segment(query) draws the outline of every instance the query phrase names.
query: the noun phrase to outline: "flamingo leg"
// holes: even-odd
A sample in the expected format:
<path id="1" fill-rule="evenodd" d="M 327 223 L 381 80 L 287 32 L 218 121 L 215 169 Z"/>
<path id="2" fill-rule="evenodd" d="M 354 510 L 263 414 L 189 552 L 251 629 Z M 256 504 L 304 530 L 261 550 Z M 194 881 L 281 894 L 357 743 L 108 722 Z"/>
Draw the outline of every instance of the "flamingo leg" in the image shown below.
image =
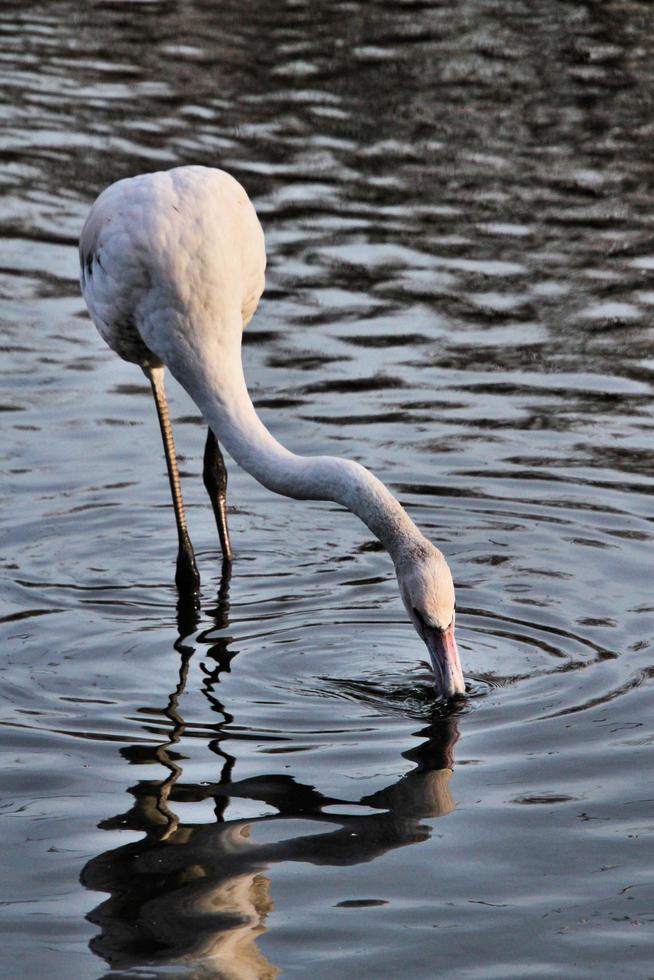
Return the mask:
<path id="1" fill-rule="evenodd" d="M 211 429 L 209 428 L 205 448 L 203 470 L 203 480 L 212 504 L 224 560 L 231 561 L 233 556 L 227 521 L 227 472 L 222 454 L 217 441 Z"/>
<path id="2" fill-rule="evenodd" d="M 150 382 L 154 398 L 163 441 L 168 474 L 178 533 L 179 544 L 176 568 L 175 582 L 180 592 L 197 592 L 200 585 L 200 578 L 197 568 L 193 549 L 188 532 L 173 437 L 164 385 L 164 376 L 163 367 L 144 367 L 143 369 Z"/>

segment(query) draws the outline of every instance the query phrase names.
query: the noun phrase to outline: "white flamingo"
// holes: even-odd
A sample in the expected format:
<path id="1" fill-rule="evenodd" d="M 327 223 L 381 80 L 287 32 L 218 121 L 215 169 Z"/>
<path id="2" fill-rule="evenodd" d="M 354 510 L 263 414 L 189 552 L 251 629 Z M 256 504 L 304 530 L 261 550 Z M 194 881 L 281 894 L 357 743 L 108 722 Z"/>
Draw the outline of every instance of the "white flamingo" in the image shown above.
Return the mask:
<path id="1" fill-rule="evenodd" d="M 240 465 L 271 491 L 298 499 L 332 500 L 356 514 L 381 541 L 394 561 L 401 596 L 412 623 L 428 647 L 438 692 L 445 696 L 461 695 L 465 689 L 454 633 L 455 599 L 451 573 L 443 554 L 424 537 L 385 485 L 358 463 L 330 456 L 304 457 L 290 452 L 271 435 L 255 412 L 245 381 L 241 358 L 241 333 L 253 315 L 264 286 L 265 252 L 263 233 L 254 208 L 242 186 L 226 172 L 197 165 L 117 181 L 100 195 L 88 215 L 80 238 L 81 288 L 93 320 L 106 343 L 124 359 L 139 365 L 150 380 L 160 421 L 179 536 L 176 582 L 181 590 L 198 589 L 199 579 L 185 518 L 163 379 L 165 365 L 190 395 L 209 425 L 204 462 L 204 481 L 211 498 L 225 559 L 232 556 L 226 518 L 226 472 L 217 439 Z"/>

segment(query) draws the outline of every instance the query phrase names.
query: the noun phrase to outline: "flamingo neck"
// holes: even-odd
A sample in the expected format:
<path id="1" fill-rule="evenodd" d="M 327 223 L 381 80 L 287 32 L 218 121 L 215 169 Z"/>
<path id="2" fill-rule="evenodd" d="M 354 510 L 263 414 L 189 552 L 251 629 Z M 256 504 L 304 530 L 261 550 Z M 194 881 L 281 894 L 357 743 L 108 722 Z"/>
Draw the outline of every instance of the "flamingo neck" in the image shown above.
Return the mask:
<path id="1" fill-rule="evenodd" d="M 381 481 L 357 462 L 330 456 L 305 457 L 292 453 L 274 438 L 257 415 L 248 391 L 243 371 L 239 341 L 237 350 L 220 349 L 219 356 L 201 359 L 191 371 L 176 370 L 176 364 L 168 362 L 172 371 L 197 404 L 218 440 L 238 464 L 271 491 L 297 499 L 329 500 L 340 504 L 359 517 L 385 547 L 395 564 L 409 552 L 423 547 L 425 539 L 401 505 Z"/>

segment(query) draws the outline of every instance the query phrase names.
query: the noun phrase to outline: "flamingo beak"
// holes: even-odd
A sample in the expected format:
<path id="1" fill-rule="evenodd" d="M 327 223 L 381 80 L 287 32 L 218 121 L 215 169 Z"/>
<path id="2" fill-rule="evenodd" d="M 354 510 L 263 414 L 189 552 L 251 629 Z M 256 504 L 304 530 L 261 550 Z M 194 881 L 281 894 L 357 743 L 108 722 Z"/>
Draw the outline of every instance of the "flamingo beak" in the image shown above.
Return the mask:
<path id="1" fill-rule="evenodd" d="M 434 674 L 435 687 L 438 694 L 446 698 L 465 695 L 465 685 L 456 642 L 454 632 L 454 622 L 448 627 L 443 630 L 430 626 L 424 626 L 424 638 L 428 648 Z"/>

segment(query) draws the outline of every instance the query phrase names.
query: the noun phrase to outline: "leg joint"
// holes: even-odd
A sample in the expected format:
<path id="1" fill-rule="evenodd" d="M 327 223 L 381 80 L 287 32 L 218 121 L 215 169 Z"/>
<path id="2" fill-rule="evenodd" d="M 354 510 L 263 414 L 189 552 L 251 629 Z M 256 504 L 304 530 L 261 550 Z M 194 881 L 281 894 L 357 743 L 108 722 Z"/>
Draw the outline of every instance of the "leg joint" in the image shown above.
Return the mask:
<path id="1" fill-rule="evenodd" d="M 227 472 L 222 454 L 213 433 L 209 430 L 204 454 L 203 471 L 203 479 L 205 487 L 209 494 L 225 498 L 227 490 Z"/>

